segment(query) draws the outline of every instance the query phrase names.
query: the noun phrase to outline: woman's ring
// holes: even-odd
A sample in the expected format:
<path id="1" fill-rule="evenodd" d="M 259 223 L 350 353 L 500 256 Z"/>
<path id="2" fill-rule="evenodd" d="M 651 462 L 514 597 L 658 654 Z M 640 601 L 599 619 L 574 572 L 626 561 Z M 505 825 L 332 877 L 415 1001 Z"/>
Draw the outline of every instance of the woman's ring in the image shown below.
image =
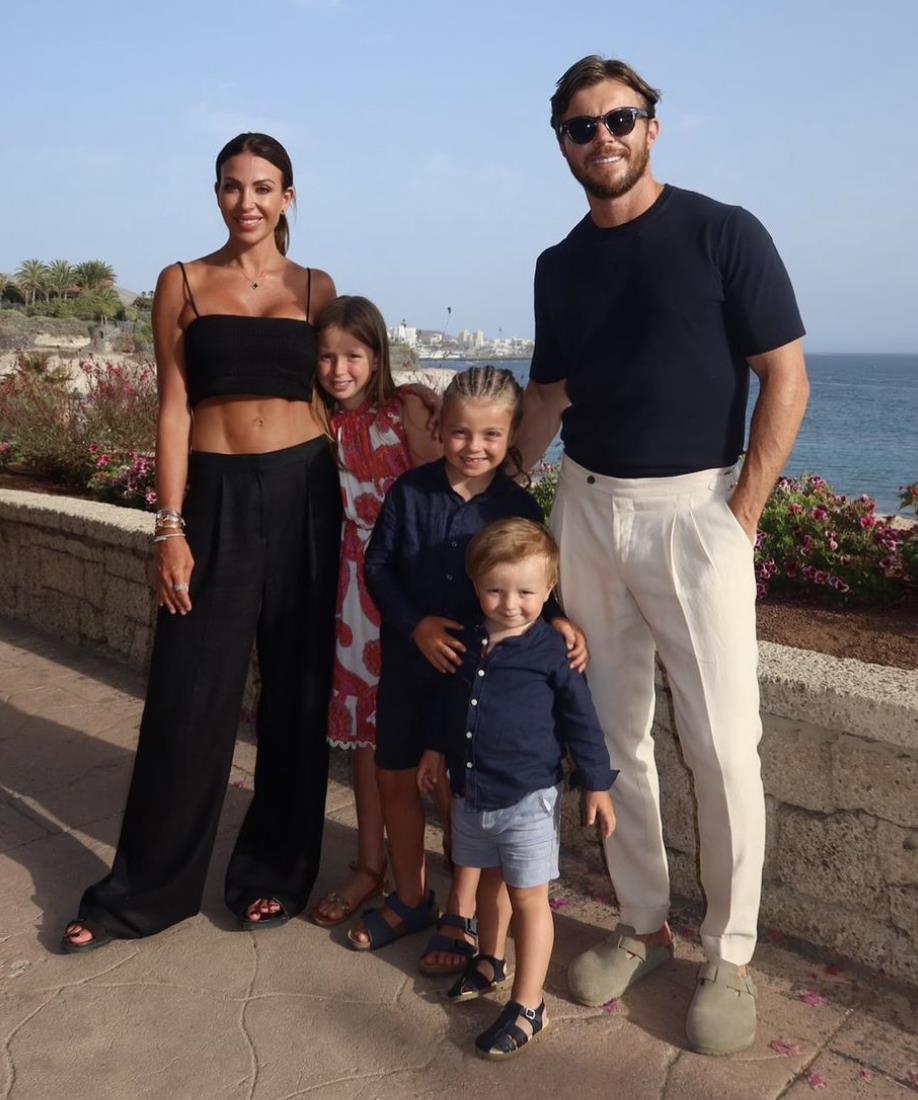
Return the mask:
<path id="1" fill-rule="evenodd" d="M 173 583 L 172 586 L 173 591 L 177 593 L 182 592 L 187 592 L 190 586 L 186 583 Z"/>

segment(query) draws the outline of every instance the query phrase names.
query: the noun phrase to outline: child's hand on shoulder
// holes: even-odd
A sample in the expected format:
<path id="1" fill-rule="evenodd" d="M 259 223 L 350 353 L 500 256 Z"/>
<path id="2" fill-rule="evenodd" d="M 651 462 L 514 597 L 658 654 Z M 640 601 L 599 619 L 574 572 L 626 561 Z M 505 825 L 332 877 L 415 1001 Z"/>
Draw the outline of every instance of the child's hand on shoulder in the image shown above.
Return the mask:
<path id="1" fill-rule="evenodd" d="M 461 654 L 465 652 L 465 646 L 448 631 L 462 629 L 461 623 L 440 616 L 429 616 L 422 619 L 414 629 L 411 639 L 429 662 L 439 671 L 444 673 L 453 672 L 461 665 Z"/>
<path id="2" fill-rule="evenodd" d="M 569 665 L 572 670 L 582 674 L 589 664 L 589 653 L 586 635 L 575 623 L 564 617 L 558 617 L 551 620 L 551 626 L 564 637 L 568 652 Z"/>
<path id="3" fill-rule="evenodd" d="M 433 793 L 437 786 L 440 776 L 444 769 L 444 758 L 442 754 L 433 750 L 425 750 L 422 756 L 418 767 L 417 776 L 418 787 L 422 792 Z"/>
<path id="4" fill-rule="evenodd" d="M 592 826 L 598 824 L 600 833 L 603 838 L 609 838 L 613 833 L 616 826 L 616 820 L 611 797 L 607 791 L 586 791 L 583 797 L 583 820 L 585 826 Z"/>

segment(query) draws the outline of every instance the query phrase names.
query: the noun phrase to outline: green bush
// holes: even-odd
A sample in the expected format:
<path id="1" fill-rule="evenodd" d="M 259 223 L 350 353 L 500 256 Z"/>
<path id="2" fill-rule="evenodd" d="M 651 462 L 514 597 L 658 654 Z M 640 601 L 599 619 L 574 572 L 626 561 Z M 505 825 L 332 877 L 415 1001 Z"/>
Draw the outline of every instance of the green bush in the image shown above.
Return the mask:
<path id="1" fill-rule="evenodd" d="M 152 505 L 152 455 L 154 450 L 157 403 L 155 371 L 150 363 L 134 365 L 87 360 L 79 364 L 80 385 L 74 385 L 67 371 L 65 378 L 20 365 L 13 373 L 0 379 L 0 449 L 0 461 L 78 489 L 87 490 L 101 497 L 141 506 Z"/>

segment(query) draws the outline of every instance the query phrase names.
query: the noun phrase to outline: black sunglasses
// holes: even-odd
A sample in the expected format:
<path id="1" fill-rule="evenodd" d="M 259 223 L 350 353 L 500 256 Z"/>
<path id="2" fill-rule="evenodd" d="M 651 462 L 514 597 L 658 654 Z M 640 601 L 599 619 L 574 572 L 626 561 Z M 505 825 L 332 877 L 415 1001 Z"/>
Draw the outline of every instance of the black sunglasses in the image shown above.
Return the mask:
<path id="1" fill-rule="evenodd" d="M 638 118 L 652 118 L 648 110 L 634 107 L 624 107 L 612 110 L 602 116 L 579 116 L 566 120 L 559 125 L 558 132 L 560 136 L 566 135 L 574 144 L 581 145 L 591 142 L 595 138 L 599 122 L 604 123 L 610 134 L 618 138 L 624 137 L 632 132 Z"/>

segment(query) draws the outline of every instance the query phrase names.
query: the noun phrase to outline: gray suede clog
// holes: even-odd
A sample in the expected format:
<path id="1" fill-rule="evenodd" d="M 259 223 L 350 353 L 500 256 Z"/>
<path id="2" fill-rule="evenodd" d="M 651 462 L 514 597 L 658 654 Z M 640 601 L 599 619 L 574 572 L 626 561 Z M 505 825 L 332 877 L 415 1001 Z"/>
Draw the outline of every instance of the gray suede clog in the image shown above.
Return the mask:
<path id="1" fill-rule="evenodd" d="M 628 989 L 674 956 L 672 944 L 650 947 L 634 936 L 634 928 L 619 924 L 605 939 L 573 960 L 568 971 L 568 984 L 572 997 L 582 1004 L 596 1007 L 621 996 Z"/>
<path id="2" fill-rule="evenodd" d="M 701 966 L 694 996 L 689 1008 L 686 1023 L 686 1035 L 691 1049 L 706 1055 L 719 1056 L 731 1054 L 745 1049 L 754 1043 L 756 1032 L 756 988 L 750 977 L 739 974 L 735 964 L 715 958 Z"/>

